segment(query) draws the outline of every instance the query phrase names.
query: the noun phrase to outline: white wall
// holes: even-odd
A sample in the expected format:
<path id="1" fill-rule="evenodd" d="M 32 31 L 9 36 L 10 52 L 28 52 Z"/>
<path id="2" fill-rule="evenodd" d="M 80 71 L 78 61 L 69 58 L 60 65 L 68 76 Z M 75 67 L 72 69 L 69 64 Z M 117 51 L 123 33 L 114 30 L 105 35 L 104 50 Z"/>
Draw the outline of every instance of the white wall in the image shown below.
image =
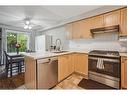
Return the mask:
<path id="1" fill-rule="evenodd" d="M 65 26 L 63 26 L 61 27 L 49 30 L 46 31 L 41 33 L 37 33 L 36 35 L 51 35 L 52 37 L 52 44 L 55 44 L 56 40 L 56 39 L 60 39 L 62 43 L 63 49 L 68 49 L 69 47 L 69 39 L 68 41 L 66 37 L 67 33 L 66 35 L 67 31 Z"/>

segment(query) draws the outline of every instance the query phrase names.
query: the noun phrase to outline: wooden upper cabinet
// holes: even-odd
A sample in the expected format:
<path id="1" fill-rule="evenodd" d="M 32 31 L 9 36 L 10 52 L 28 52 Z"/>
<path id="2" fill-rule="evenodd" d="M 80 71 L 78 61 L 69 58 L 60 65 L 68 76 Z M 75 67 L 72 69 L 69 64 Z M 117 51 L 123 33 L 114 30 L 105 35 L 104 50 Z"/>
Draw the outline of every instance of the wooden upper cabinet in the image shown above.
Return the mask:
<path id="1" fill-rule="evenodd" d="M 81 30 L 80 27 L 80 21 L 78 21 L 67 25 L 67 39 L 71 40 L 74 39 L 81 39 L 82 37 L 81 31 L 79 30 Z"/>
<path id="2" fill-rule="evenodd" d="M 73 25 L 72 28 L 73 26 L 72 31 L 73 31 L 72 36 L 73 39 L 78 39 L 82 38 L 82 36 L 80 26 L 81 22 L 80 21 L 76 21 L 78 22 L 75 22 L 71 25 Z"/>
<path id="3" fill-rule="evenodd" d="M 72 22 L 71 24 L 67 24 L 66 28 L 67 30 L 67 39 L 71 40 L 72 38 L 73 40 L 72 34 L 73 36 L 72 26 Z"/>
<path id="4" fill-rule="evenodd" d="M 92 24 L 91 28 L 94 29 L 92 28 L 97 28 L 104 27 L 104 16 L 102 15 L 98 15 L 100 16 L 96 16 L 91 18 L 92 20 Z"/>
<path id="5" fill-rule="evenodd" d="M 95 28 L 106 27 L 116 25 L 121 25 L 121 35 L 127 35 L 127 26 L 126 28 L 127 22 L 127 8 L 124 8 L 124 9 L 111 12 L 107 13 L 97 16 L 85 19 L 80 21 L 74 22 L 68 25 L 67 25 L 69 33 L 68 31 L 68 39 L 87 39 L 92 38 L 92 36 L 90 30 L 91 29 Z"/>
<path id="6" fill-rule="evenodd" d="M 115 11 L 104 14 L 104 21 L 105 27 L 116 25 L 119 25 L 120 23 L 120 10 L 116 10 L 118 11 Z"/>
<path id="7" fill-rule="evenodd" d="M 80 23 L 80 29 L 82 36 L 82 38 L 87 39 L 92 38 L 91 31 L 90 33 L 91 25 L 91 19 L 84 19 L 86 20 L 82 20 Z"/>
<path id="8" fill-rule="evenodd" d="M 121 10 L 121 26 L 120 29 L 121 27 L 120 35 L 123 36 L 127 36 L 127 8 L 125 8 Z"/>

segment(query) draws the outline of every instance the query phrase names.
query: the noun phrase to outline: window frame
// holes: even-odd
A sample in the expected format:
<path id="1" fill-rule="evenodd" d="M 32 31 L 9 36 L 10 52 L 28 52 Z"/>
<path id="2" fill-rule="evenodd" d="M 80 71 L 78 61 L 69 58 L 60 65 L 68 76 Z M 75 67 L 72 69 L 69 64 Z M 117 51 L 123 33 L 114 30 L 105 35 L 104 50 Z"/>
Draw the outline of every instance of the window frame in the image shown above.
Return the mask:
<path id="1" fill-rule="evenodd" d="M 22 34 L 27 35 L 28 39 L 27 44 L 27 49 L 30 49 L 30 36 L 31 34 L 30 33 L 17 30 L 6 29 L 6 50 L 8 53 L 7 46 L 7 33 L 11 33 Z M 10 52 L 9 51 L 9 53 L 10 53 Z"/>

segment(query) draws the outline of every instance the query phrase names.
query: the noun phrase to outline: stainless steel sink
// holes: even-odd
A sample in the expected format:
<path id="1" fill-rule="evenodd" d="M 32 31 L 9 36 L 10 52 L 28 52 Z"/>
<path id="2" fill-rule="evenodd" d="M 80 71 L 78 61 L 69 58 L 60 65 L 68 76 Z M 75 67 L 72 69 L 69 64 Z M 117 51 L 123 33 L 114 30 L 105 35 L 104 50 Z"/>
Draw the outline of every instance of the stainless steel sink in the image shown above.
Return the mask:
<path id="1" fill-rule="evenodd" d="M 64 53 L 69 51 L 54 51 L 51 53 Z"/>

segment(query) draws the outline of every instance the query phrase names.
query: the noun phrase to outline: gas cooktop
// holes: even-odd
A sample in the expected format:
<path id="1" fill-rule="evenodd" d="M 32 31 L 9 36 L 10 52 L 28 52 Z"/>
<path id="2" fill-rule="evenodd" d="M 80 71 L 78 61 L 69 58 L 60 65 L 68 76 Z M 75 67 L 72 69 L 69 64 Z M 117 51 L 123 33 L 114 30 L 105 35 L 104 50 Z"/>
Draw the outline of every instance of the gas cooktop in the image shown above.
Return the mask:
<path id="1" fill-rule="evenodd" d="M 119 57 L 119 52 L 117 51 L 112 51 L 100 50 L 92 50 L 94 51 L 90 51 L 89 54 L 90 55 L 105 56 L 110 57 Z"/>

